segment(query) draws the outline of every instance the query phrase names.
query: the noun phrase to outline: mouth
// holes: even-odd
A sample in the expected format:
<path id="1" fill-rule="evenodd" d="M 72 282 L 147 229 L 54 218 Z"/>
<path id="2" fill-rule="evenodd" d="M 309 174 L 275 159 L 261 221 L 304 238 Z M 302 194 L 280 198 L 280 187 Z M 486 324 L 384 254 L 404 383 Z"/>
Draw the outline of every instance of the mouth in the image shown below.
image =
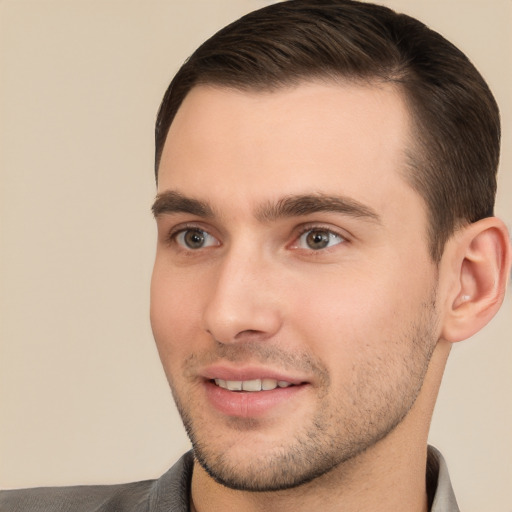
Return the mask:
<path id="1" fill-rule="evenodd" d="M 245 380 L 226 380 L 218 378 L 209 380 L 219 387 L 230 391 L 247 392 L 255 393 L 263 391 L 271 391 L 277 388 L 287 388 L 297 385 L 290 382 L 268 378 Z"/>
<path id="2" fill-rule="evenodd" d="M 297 407 L 297 397 L 306 392 L 310 387 L 310 383 L 298 377 L 283 374 L 267 369 L 245 367 L 237 369 L 220 365 L 215 367 L 210 367 L 202 373 L 205 395 L 207 399 L 207 403 L 224 416 L 243 418 L 260 418 L 284 414 L 283 412 Z"/>

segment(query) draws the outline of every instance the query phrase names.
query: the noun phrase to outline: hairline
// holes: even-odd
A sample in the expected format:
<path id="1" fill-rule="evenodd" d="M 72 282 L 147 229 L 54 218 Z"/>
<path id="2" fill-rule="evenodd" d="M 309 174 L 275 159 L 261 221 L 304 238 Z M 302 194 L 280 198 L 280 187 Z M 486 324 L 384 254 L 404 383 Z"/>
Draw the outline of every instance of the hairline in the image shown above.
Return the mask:
<path id="1" fill-rule="evenodd" d="M 404 105 L 409 117 L 410 136 L 411 148 L 404 148 L 407 159 L 406 168 L 412 171 L 418 167 L 419 162 L 413 153 L 421 155 L 422 151 L 419 145 L 412 140 L 415 134 L 422 127 L 418 114 L 414 112 L 413 100 L 408 93 L 406 87 L 400 79 L 382 77 L 376 74 L 372 75 L 356 76 L 325 72 L 326 73 L 314 73 L 291 77 L 286 80 L 282 80 L 270 83 L 262 82 L 249 83 L 241 82 L 231 83 L 214 78 L 197 80 L 188 90 L 183 97 L 170 122 L 155 166 L 155 180 L 158 185 L 158 177 L 162 154 L 172 125 L 179 111 L 191 92 L 200 87 L 205 87 L 219 90 L 232 91 L 243 93 L 271 93 L 310 84 L 321 83 L 328 85 L 354 85 L 364 87 L 374 88 L 380 85 L 388 86 L 396 90 Z"/>

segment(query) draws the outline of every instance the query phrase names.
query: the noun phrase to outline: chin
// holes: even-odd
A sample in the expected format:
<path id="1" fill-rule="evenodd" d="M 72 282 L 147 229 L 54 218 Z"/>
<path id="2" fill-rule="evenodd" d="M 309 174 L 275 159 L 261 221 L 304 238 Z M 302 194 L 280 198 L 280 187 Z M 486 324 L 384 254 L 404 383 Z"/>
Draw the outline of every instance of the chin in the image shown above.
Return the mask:
<path id="1" fill-rule="evenodd" d="M 321 465 L 309 466 L 303 464 L 304 461 L 296 460 L 296 453 L 277 453 L 273 449 L 271 454 L 255 457 L 253 451 L 251 456 L 244 454 L 240 454 L 235 458 L 232 453 L 215 456 L 211 456 L 207 453 L 203 453 L 199 447 L 194 447 L 195 458 L 205 471 L 218 483 L 230 489 L 253 492 L 272 492 L 290 489 L 306 484 L 332 470 L 336 465 L 324 460 Z"/>

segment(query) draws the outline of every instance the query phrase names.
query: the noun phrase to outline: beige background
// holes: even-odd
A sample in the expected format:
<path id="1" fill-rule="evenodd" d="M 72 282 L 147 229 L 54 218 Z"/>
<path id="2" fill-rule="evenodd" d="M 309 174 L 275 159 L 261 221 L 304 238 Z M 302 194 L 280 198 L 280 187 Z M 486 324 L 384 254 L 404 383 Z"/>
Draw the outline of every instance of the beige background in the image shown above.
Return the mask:
<path id="1" fill-rule="evenodd" d="M 148 292 L 155 232 L 149 209 L 154 193 L 152 172 L 154 118 L 161 96 L 177 67 L 205 37 L 239 15 L 270 2 L 254 0 L 151 0 L 0 0 L 0 316 L 0 487 L 15 487 L 125 481 L 158 477 L 188 446 L 154 349 L 148 318 Z M 447 458 L 460 505 L 465 512 L 512 511 L 512 301 L 510 294 L 498 318 L 480 334 L 454 348 L 432 426 L 431 442 L 439 447 Z M 488 80 L 501 105 L 504 127 L 502 169 L 498 212 L 511 226 L 512 160 L 512 78 L 511 47 L 512 3 L 508 0 L 388 0 L 386 4 L 416 16 L 444 34 L 466 52 Z"/>

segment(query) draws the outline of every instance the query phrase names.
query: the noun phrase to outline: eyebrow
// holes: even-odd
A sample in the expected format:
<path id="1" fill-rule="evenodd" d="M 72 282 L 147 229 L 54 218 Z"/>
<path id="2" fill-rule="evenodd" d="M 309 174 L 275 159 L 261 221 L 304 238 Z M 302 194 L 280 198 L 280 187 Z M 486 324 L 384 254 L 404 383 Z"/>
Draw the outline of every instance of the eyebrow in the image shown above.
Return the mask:
<path id="1" fill-rule="evenodd" d="M 206 218 L 215 217 L 212 208 L 205 202 L 195 199 L 187 197 L 175 191 L 167 191 L 157 195 L 151 209 L 154 216 L 156 218 L 163 214 L 182 213 L 186 213 Z"/>
<path id="2" fill-rule="evenodd" d="M 269 202 L 258 209 L 255 216 L 261 221 L 266 222 L 273 221 L 279 218 L 287 217 L 304 216 L 320 212 L 333 212 L 373 222 L 377 224 L 381 224 L 381 218 L 374 209 L 354 199 L 343 196 L 335 196 L 320 194 L 313 194 L 309 195 L 296 195 L 284 197 L 275 203 Z"/>
<path id="3" fill-rule="evenodd" d="M 321 212 L 333 212 L 369 221 L 381 225 L 381 218 L 374 209 L 356 200 L 344 196 L 319 194 L 308 194 L 306 195 L 295 195 L 283 197 L 276 202 L 269 201 L 258 208 L 254 216 L 261 222 L 271 222 L 282 218 L 299 217 Z M 167 191 L 157 195 L 151 210 L 155 218 L 163 214 L 186 213 L 200 217 L 207 218 L 216 217 L 212 208 L 207 202 L 185 196 L 176 191 Z"/>

